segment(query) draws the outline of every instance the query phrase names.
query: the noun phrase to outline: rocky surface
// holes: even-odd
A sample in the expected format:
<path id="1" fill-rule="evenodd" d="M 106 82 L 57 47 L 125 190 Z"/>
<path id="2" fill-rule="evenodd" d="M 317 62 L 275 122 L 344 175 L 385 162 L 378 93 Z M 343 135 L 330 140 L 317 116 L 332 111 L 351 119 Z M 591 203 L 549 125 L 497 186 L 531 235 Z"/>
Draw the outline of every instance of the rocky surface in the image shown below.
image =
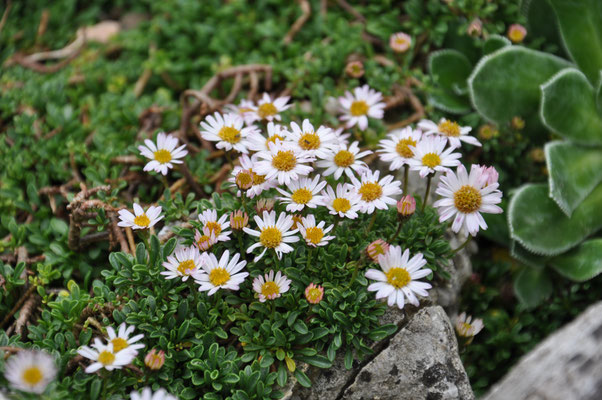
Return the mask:
<path id="1" fill-rule="evenodd" d="M 573 321 L 549 337 L 523 358 L 491 391 L 483 400 L 602 400 L 602 302 L 598 302 L 590 307 Z"/>

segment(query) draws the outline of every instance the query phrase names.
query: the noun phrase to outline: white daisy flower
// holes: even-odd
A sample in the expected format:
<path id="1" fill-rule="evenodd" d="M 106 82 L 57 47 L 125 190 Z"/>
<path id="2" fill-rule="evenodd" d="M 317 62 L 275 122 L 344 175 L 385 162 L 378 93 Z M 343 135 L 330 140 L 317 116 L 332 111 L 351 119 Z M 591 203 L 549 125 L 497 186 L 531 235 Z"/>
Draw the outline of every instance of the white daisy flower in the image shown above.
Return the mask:
<path id="1" fill-rule="evenodd" d="M 145 347 L 145 345 L 141 343 L 136 344 L 136 342 L 143 338 L 145 335 L 141 334 L 130 337 L 130 335 L 134 332 L 135 326 L 128 326 L 124 323 L 119 326 L 117 334 L 111 326 L 107 327 L 108 340 L 113 346 L 113 352 L 117 354 L 122 351 L 131 351 L 135 354 L 137 354 L 137 350 Z"/>
<path id="2" fill-rule="evenodd" d="M 419 171 L 419 176 L 424 177 L 437 171 L 445 172 L 450 170 L 450 167 L 454 167 L 460 164 L 459 158 L 461 157 L 461 153 L 453 153 L 454 147 L 445 148 L 447 143 L 447 139 L 437 136 L 431 136 L 429 137 L 423 137 L 421 141 L 415 146 L 409 146 L 414 154 L 413 158 L 408 160 L 411 170 Z"/>
<path id="3" fill-rule="evenodd" d="M 355 191 L 352 185 L 338 183 L 336 189 L 336 194 L 331 186 L 327 186 L 325 190 L 321 193 L 322 197 L 322 204 L 328 208 L 330 214 L 337 215 L 342 218 L 354 219 L 358 217 L 358 212 L 360 209 L 359 203 L 361 196 L 355 192 Z"/>
<path id="4" fill-rule="evenodd" d="M 380 141 L 379 145 L 382 149 L 377 151 L 380 153 L 380 159 L 385 162 L 390 163 L 389 170 L 397 170 L 401 168 L 405 165 L 409 165 L 409 161 L 414 155 L 411 146 L 416 146 L 421 139 L 422 135 L 421 131 L 415 130 L 408 126 L 404 129 L 392 131 L 387 137 L 388 138 Z"/>
<path id="5" fill-rule="evenodd" d="M 5 377 L 12 387 L 21 391 L 32 393 L 41 394 L 45 391 L 47 387 L 55 378 L 57 374 L 57 369 L 55 359 L 49 354 L 43 351 L 34 350 L 22 350 L 11 356 L 6 362 L 4 367 L 5 373 Z"/>
<path id="6" fill-rule="evenodd" d="M 254 126 L 243 127 L 244 122 L 242 118 L 235 114 L 226 114 L 222 116 L 218 111 L 212 115 L 208 115 L 205 120 L 201 124 L 202 129 L 201 134 L 204 140 L 217 142 L 216 147 L 228 151 L 233 149 L 241 153 L 247 154 L 247 142 L 246 137 L 258 129 Z"/>
<path id="7" fill-rule="evenodd" d="M 96 337 L 92 346 L 93 347 L 83 346 L 76 352 L 82 356 L 94 361 L 85 370 L 86 373 L 93 373 L 103 368 L 109 371 L 116 369 L 120 369 L 124 366 L 132 362 L 136 355 L 136 353 L 131 351 L 126 351 L 114 352 L 112 343 L 104 344 Z"/>
<path id="8" fill-rule="evenodd" d="M 207 295 L 211 296 L 220 289 L 239 290 L 239 286 L 250 273 L 244 272 L 240 272 L 245 266 L 247 262 L 245 260 L 238 262 L 240 258 L 240 254 L 236 253 L 230 260 L 229 255 L 229 251 L 225 250 L 220 258 L 219 262 L 214 254 L 210 253 L 206 253 L 203 267 L 204 273 L 197 278 L 195 278 L 195 282 L 200 285 L 198 291 L 208 291 Z"/>
<path id="9" fill-rule="evenodd" d="M 282 126 L 273 122 L 269 122 L 267 125 L 267 129 L 268 137 L 264 136 L 261 132 L 257 131 L 250 134 L 247 138 L 248 148 L 253 151 L 262 151 L 269 150 L 269 143 L 275 143 L 278 141 L 286 141 L 286 132 Z"/>
<path id="10" fill-rule="evenodd" d="M 224 111 L 240 116 L 243 120 L 247 126 L 251 126 L 255 119 L 255 105 L 253 101 L 244 99 L 237 105 L 231 104 L 224 106 Z"/>
<path id="11" fill-rule="evenodd" d="M 157 135 L 157 145 L 149 139 L 145 139 L 146 146 L 142 145 L 138 146 L 140 154 L 152 160 L 146 164 L 143 170 L 145 171 L 149 171 L 153 170 L 164 175 L 166 175 L 169 169 L 173 168 L 173 164 L 180 164 L 184 161 L 180 160 L 188 153 L 185 149 L 186 145 L 184 143 L 182 146 L 175 148 L 178 144 L 178 139 L 172 135 L 167 135 L 162 132 Z"/>
<path id="12" fill-rule="evenodd" d="M 236 181 L 240 178 L 240 174 L 250 174 L 251 185 L 245 192 L 246 197 L 251 198 L 257 196 L 263 192 L 277 186 L 279 181 L 275 180 L 267 180 L 265 176 L 257 173 L 254 169 L 254 167 L 258 161 L 257 153 L 250 158 L 244 154 L 239 157 L 239 166 L 235 166 L 232 173 L 232 177 L 228 180 L 238 186 L 239 186 Z M 241 190 L 238 190 L 236 195 L 240 197 L 242 194 Z"/>
<path id="13" fill-rule="evenodd" d="M 259 231 L 244 227 L 243 229 L 246 233 L 259 238 L 258 242 L 248 248 L 247 253 L 251 253 L 257 247 L 263 246 L 264 248 L 260 255 L 254 258 L 254 263 L 262 258 L 267 249 L 273 249 L 276 253 L 279 260 L 283 253 L 293 252 L 293 248 L 287 243 L 293 243 L 299 241 L 299 237 L 294 235 L 299 231 L 296 229 L 290 230 L 293 224 L 293 220 L 292 216 L 281 213 L 276 222 L 276 211 L 267 212 L 263 211 L 263 219 L 256 215 L 254 219 L 259 229 Z"/>
<path id="14" fill-rule="evenodd" d="M 481 319 L 475 318 L 473 322 L 472 316 L 468 315 L 463 311 L 456 319 L 455 324 L 455 329 L 459 336 L 467 338 L 471 338 L 478 334 L 484 327 L 483 320 Z"/>
<path id="15" fill-rule="evenodd" d="M 217 243 L 216 237 L 214 232 L 207 227 L 205 227 L 200 231 L 196 230 L 194 240 L 196 245 L 201 252 L 204 252 L 210 249 L 213 245 Z"/>
<path id="16" fill-rule="evenodd" d="M 476 235 L 480 228 L 487 229 L 487 224 L 480 213 L 490 213 L 497 214 L 503 211 L 497 204 L 501 202 L 502 192 L 497 189 L 499 185 L 497 182 L 488 184 L 488 176 L 480 166 L 473 164 L 469 175 L 463 165 L 459 165 L 456 174 L 452 171 L 441 177 L 436 193 L 444 197 L 433 204 L 438 208 L 440 223 L 455 216 L 451 230 L 457 233 L 464 225 L 472 237 Z"/>
<path id="17" fill-rule="evenodd" d="M 419 129 L 423 130 L 426 135 L 432 134 L 436 134 L 446 138 L 448 140 L 451 147 L 456 148 L 461 147 L 461 142 L 465 142 L 477 146 L 481 146 L 481 143 L 474 137 L 468 134 L 472 128 L 468 126 L 462 127 L 456 122 L 442 118 L 438 124 L 430 120 L 421 120 L 417 125 Z"/>
<path id="18" fill-rule="evenodd" d="M 146 229 L 153 226 L 164 217 L 161 215 L 162 207 L 160 206 L 150 206 L 146 212 L 143 209 L 139 204 L 135 203 L 133 205 L 134 214 L 125 209 L 119 210 L 118 214 L 120 219 L 118 226 L 123 227 L 129 227 L 133 229 Z"/>
<path id="19" fill-rule="evenodd" d="M 334 148 L 332 152 L 328 153 L 325 159 L 316 162 L 316 166 L 327 169 L 324 172 L 324 176 L 333 175 L 337 181 L 342 175 L 344 173 L 350 178 L 354 175 L 354 171 L 360 174 L 368 170 L 366 163 L 360 160 L 362 158 L 372 153 L 369 149 L 360 153 L 358 143 L 356 140 L 348 147 L 345 145 L 340 145 Z"/>
<path id="20" fill-rule="evenodd" d="M 392 306 L 396 304 L 399 309 L 403 309 L 406 300 L 413 305 L 418 306 L 419 301 L 416 295 L 423 296 L 428 296 L 427 289 L 433 287 L 429 283 L 418 281 L 420 279 L 429 275 L 432 271 L 427 268 L 423 268 L 426 262 L 421 253 L 416 254 L 410 260 L 410 253 L 407 248 L 402 255 L 401 246 L 390 246 L 388 251 L 384 255 L 380 255 L 378 259 L 379 264 L 382 270 L 370 269 L 365 274 L 366 278 L 378 281 L 369 285 L 367 290 L 376 292 L 376 299 L 388 298 L 388 305 Z"/>
<path id="21" fill-rule="evenodd" d="M 290 193 L 277 187 L 276 190 L 284 196 L 278 199 L 287 204 L 286 211 L 292 212 L 301 211 L 306 207 L 311 208 L 315 208 L 321 204 L 321 196 L 317 194 L 323 189 L 326 184 L 325 181 L 320 182 L 320 176 L 318 173 L 313 179 L 306 177 L 299 180 L 292 181 L 286 186 L 290 189 Z"/>
<path id="22" fill-rule="evenodd" d="M 267 300 L 273 300 L 281 296 L 281 294 L 286 292 L 290 289 L 291 280 L 289 279 L 279 271 L 278 271 L 274 277 L 274 271 L 271 270 L 264 275 L 260 275 L 255 278 L 253 282 L 253 289 L 258 295 L 260 302 L 264 302 Z"/>
<path id="23" fill-rule="evenodd" d="M 336 142 L 340 145 L 348 146 L 350 136 L 352 135 L 349 133 L 344 133 L 344 128 L 339 128 L 333 131 L 336 137 Z"/>
<path id="24" fill-rule="evenodd" d="M 334 147 L 338 147 L 337 135 L 328 127 L 321 126 L 320 125 L 316 131 L 308 119 L 304 119 L 301 128 L 297 123 L 293 122 L 290 123 L 291 130 L 286 132 L 287 139 L 296 144 L 299 150 L 307 152 L 309 156 L 316 156 L 320 158 L 324 158 L 331 152 Z"/>
<path id="25" fill-rule="evenodd" d="M 356 193 L 360 196 L 359 202 L 360 210 L 364 213 L 372 214 L 375 209 L 387 209 L 389 204 L 396 204 L 397 200 L 392 197 L 403 193 L 400 188 L 401 184 L 399 181 L 394 181 L 393 176 L 389 175 L 379 179 L 380 171 L 371 171 L 369 170 L 361 176 L 361 181 L 352 176 L 351 180 Z"/>
<path id="26" fill-rule="evenodd" d="M 264 93 L 261 100 L 259 100 L 257 106 L 254 108 L 255 114 L 254 118 L 257 120 L 262 120 L 271 121 L 275 120 L 280 121 L 281 119 L 280 113 L 286 110 L 292 106 L 292 104 L 287 104 L 290 98 L 289 96 L 276 98 L 272 99 L 268 93 Z"/>
<path id="27" fill-rule="evenodd" d="M 213 209 L 209 209 L 202 212 L 198 217 L 199 221 L 215 235 L 216 241 L 229 241 L 231 232 L 226 230 L 231 226 L 230 225 L 228 214 L 223 214 L 218 221 L 217 214 L 217 210 Z"/>
<path id="28" fill-rule="evenodd" d="M 201 274 L 200 269 L 202 266 L 202 258 L 198 249 L 194 246 L 186 247 L 182 246 L 177 248 L 174 254 L 167 257 L 167 261 L 163 262 L 162 266 L 168 270 L 160 273 L 168 279 L 181 278 L 184 282 L 191 276 L 194 278 Z"/>
<path id="29" fill-rule="evenodd" d="M 167 393 L 165 389 L 161 388 L 153 393 L 150 387 L 145 387 L 140 394 L 136 391 L 132 391 L 130 395 L 130 400 L 177 400 L 177 397 Z"/>
<path id="30" fill-rule="evenodd" d="M 385 103 L 381 102 L 383 97 L 381 93 L 369 88 L 368 84 L 363 86 L 355 88 L 352 95 L 348 90 L 343 97 L 339 97 L 339 102 L 344 114 L 339 119 L 346 122 L 346 127 L 349 128 L 357 125 L 360 130 L 365 130 L 368 126 L 368 117 L 378 119 L 382 119 L 384 115 L 384 111 Z"/>
<path id="31" fill-rule="evenodd" d="M 334 228 L 334 225 L 330 225 L 330 226 L 324 229 L 325 221 L 321 221 L 317 226 L 316 221 L 314 215 L 309 215 L 306 217 L 302 218 L 302 221 L 299 227 L 299 230 L 302 236 L 305 240 L 308 245 L 314 247 L 327 245 L 329 241 L 335 238 L 335 236 L 324 236 L 328 233 Z"/>
<path id="32" fill-rule="evenodd" d="M 311 158 L 304 154 L 293 144 L 286 142 L 278 142 L 276 143 L 269 143 L 269 150 L 258 152 L 257 156 L 260 160 L 255 163 L 254 172 L 265 176 L 265 180 L 278 180 L 279 184 L 289 185 L 291 181 L 307 175 L 314 169 L 304 163 L 311 162 Z"/>

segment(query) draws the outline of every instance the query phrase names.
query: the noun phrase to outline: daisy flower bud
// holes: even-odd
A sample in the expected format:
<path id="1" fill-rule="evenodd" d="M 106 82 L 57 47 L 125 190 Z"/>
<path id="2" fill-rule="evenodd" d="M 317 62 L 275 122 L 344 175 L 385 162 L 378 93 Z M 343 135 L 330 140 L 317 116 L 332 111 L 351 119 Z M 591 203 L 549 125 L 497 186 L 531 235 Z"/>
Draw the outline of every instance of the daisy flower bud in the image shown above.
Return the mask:
<path id="1" fill-rule="evenodd" d="M 55 361 L 53 357 L 47 353 L 42 351 L 36 351 L 22 350 L 8 359 L 4 367 L 5 373 L 5 377 L 12 387 L 25 392 L 41 394 L 45 391 L 48 384 L 54 380 L 57 373 L 57 369 Z"/>
<path id="2" fill-rule="evenodd" d="M 403 53 L 407 51 L 411 46 L 412 41 L 411 37 L 407 34 L 402 32 L 398 32 L 390 36 L 389 44 L 392 50 L 397 53 Z"/>
<path id="3" fill-rule="evenodd" d="M 238 210 L 236 211 L 231 213 L 230 216 L 230 225 L 233 230 L 241 230 L 248 225 L 249 218 L 247 213 L 242 211 L 243 210 Z"/>
<path id="4" fill-rule="evenodd" d="M 242 169 L 236 174 L 235 178 L 235 182 L 237 187 L 241 190 L 245 190 L 245 191 L 252 187 L 253 183 L 253 174 L 250 170 Z"/>
<path id="5" fill-rule="evenodd" d="M 477 37 L 481 35 L 482 31 L 482 23 L 480 19 L 476 18 L 469 25 L 467 29 L 467 35 Z"/>
<path id="6" fill-rule="evenodd" d="M 311 283 L 305 290 L 305 296 L 307 301 L 312 304 L 317 304 L 322 300 L 324 292 L 324 289 L 320 286 L 313 283 Z"/>
<path id="7" fill-rule="evenodd" d="M 406 195 L 401 198 L 397 203 L 397 208 L 399 216 L 403 218 L 407 218 L 413 215 L 416 209 L 416 202 L 414 198 L 410 195 Z"/>
<path id="8" fill-rule="evenodd" d="M 263 211 L 270 212 L 273 210 L 275 203 L 276 202 L 272 199 L 267 199 L 263 198 L 258 200 L 255 206 L 255 209 L 258 215 L 263 215 Z"/>
<path id="9" fill-rule="evenodd" d="M 364 74 L 364 67 L 362 62 L 360 61 L 352 61 L 347 64 L 345 68 L 345 73 L 349 76 L 353 78 L 359 78 L 363 76 Z"/>
<path id="10" fill-rule="evenodd" d="M 486 140 L 492 139 L 493 138 L 499 135 L 499 131 L 492 125 L 488 124 L 483 124 L 479 129 L 478 134 L 479 138 Z"/>
<path id="11" fill-rule="evenodd" d="M 199 249 L 199 250 L 203 252 L 209 250 L 217 241 L 214 232 L 208 227 L 204 227 L 201 234 L 201 232 L 197 230 L 195 233 L 194 241 L 195 239 L 195 244 Z"/>
<path id="12" fill-rule="evenodd" d="M 455 329 L 459 336 L 466 338 L 471 338 L 478 334 L 482 330 L 484 326 L 482 319 L 475 318 L 473 321 L 471 317 L 464 312 L 458 316 L 455 322 Z"/>
<path id="13" fill-rule="evenodd" d="M 156 349 L 151 349 L 145 357 L 144 362 L 148 369 L 155 370 L 160 370 L 163 365 L 165 361 L 165 352 L 162 350 L 157 351 Z"/>
<path id="14" fill-rule="evenodd" d="M 379 256 L 386 254 L 389 248 L 389 244 L 385 242 L 385 241 L 381 239 L 377 239 L 368 246 L 366 250 L 368 255 L 374 262 L 378 262 Z"/>
<path id="15" fill-rule="evenodd" d="M 519 43 L 523 41 L 527 33 L 527 31 L 525 27 L 519 24 L 513 24 L 508 28 L 507 37 L 514 43 Z"/>

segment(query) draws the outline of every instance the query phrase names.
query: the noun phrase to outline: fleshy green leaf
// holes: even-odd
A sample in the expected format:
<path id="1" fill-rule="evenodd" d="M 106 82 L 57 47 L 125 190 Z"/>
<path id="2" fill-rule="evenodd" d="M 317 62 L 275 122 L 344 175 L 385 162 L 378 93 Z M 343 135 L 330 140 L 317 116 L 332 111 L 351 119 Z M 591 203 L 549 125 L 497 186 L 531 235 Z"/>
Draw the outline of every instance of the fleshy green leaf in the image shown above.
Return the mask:
<path id="1" fill-rule="evenodd" d="M 494 34 L 489 36 L 483 45 L 483 55 L 487 55 L 492 53 L 504 47 L 512 45 L 509 39 L 503 36 Z"/>
<path id="2" fill-rule="evenodd" d="M 575 208 L 581 203 L 602 180 L 602 149 L 581 147 L 567 142 L 549 142 L 545 147 L 547 167 L 549 172 L 550 195 L 562 210 L 570 217 Z"/>
<path id="3" fill-rule="evenodd" d="M 295 369 L 294 375 L 297 380 L 301 386 L 306 387 L 311 387 L 311 382 L 310 380 L 304 372 L 299 369 Z"/>
<path id="4" fill-rule="evenodd" d="M 601 115 L 602 117 L 602 71 L 600 71 L 600 74 L 598 83 L 596 89 L 596 104 L 599 115 Z"/>
<path id="5" fill-rule="evenodd" d="M 549 275 L 549 271 L 543 268 L 538 268 L 524 267 L 519 273 L 515 279 L 514 284 L 515 293 L 520 302 L 530 308 L 532 308 L 542 303 L 545 299 L 549 297 L 552 292 L 552 284 Z"/>
<path id="6" fill-rule="evenodd" d="M 444 49 L 431 53 L 428 64 L 429 72 L 439 85 L 447 91 L 451 91 L 459 95 L 467 93 L 466 82 L 472 70 L 473 66 L 466 56 L 457 50 L 449 49 Z"/>
<path id="7" fill-rule="evenodd" d="M 553 18 L 554 11 L 549 1 L 550 0 L 523 0 L 521 6 L 521 14 L 526 18 L 527 22 L 526 26 L 529 38 L 532 39 L 544 38 L 546 44 L 555 44 L 560 48 L 562 47 L 560 35 L 556 18 Z"/>
<path id="8" fill-rule="evenodd" d="M 452 92 L 445 91 L 441 88 L 437 88 L 428 94 L 428 102 L 440 110 L 453 114 L 465 114 L 473 109 L 467 96 L 458 95 Z"/>
<path id="9" fill-rule="evenodd" d="M 529 251 L 522 246 L 517 241 L 513 240 L 511 243 L 510 250 L 511 256 L 522 263 L 528 266 L 535 268 L 543 268 L 546 264 L 549 257 L 545 256 L 537 255 Z"/>
<path id="10" fill-rule="evenodd" d="M 565 277 L 574 281 L 581 282 L 591 279 L 602 272 L 602 257 L 599 256 L 602 254 L 602 239 L 593 239 L 584 242 L 569 252 L 553 258 L 550 260 L 550 264 L 557 272 Z"/>
<path id="11" fill-rule="evenodd" d="M 602 119 L 597 111 L 594 95 L 594 90 L 583 73 L 573 68 L 567 68 L 557 74 L 542 86 L 541 115 L 542 122 L 552 131 L 576 143 L 587 145 L 602 145 Z"/>
<path id="12" fill-rule="evenodd" d="M 602 226 L 602 184 L 598 185 L 592 192 L 574 211 L 571 217 L 567 217 L 552 199 L 548 196 L 549 190 L 548 186 L 544 184 L 528 184 L 519 189 L 510 201 L 509 212 L 509 221 L 511 237 L 517 241 L 528 250 L 537 254 L 548 255 L 558 255 L 577 245 Z"/>

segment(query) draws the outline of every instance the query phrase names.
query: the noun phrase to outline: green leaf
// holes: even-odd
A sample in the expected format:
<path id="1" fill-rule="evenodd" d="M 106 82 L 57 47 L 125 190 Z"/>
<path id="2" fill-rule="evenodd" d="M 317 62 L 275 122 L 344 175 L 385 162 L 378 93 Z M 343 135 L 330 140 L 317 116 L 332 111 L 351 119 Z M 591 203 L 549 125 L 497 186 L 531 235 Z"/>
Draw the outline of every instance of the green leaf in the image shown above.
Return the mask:
<path id="1" fill-rule="evenodd" d="M 277 382 L 279 386 L 284 387 L 286 384 L 288 376 L 288 373 L 285 366 L 284 367 L 284 363 L 280 363 L 277 373 Z"/>
<path id="2" fill-rule="evenodd" d="M 299 369 L 295 369 L 294 375 L 297 380 L 301 386 L 306 387 L 311 387 L 311 382 L 307 375 Z"/>
<path id="3" fill-rule="evenodd" d="M 346 351 L 344 359 L 344 364 L 346 369 L 349 370 L 352 368 L 353 364 L 353 350 L 350 348 L 349 347 Z"/>
<path id="4" fill-rule="evenodd" d="M 466 82 L 472 70 L 473 66 L 466 56 L 457 50 L 449 49 L 444 49 L 431 53 L 429 58 L 428 65 L 429 72 L 434 80 L 443 88 L 459 95 L 467 93 Z"/>
<path id="5" fill-rule="evenodd" d="M 537 255 L 531 252 L 524 248 L 521 244 L 514 240 L 511 241 L 510 250 L 511 256 L 522 263 L 528 266 L 535 268 L 543 268 L 547 262 L 550 257 L 546 256 Z"/>
<path id="6" fill-rule="evenodd" d="M 527 21 L 526 27 L 530 40 L 544 38 L 546 44 L 555 44 L 560 48 L 562 47 L 560 35 L 558 27 L 558 22 L 556 18 L 553 18 L 554 11 L 548 0 L 523 0 L 521 6 L 521 13 Z"/>
<path id="7" fill-rule="evenodd" d="M 566 214 L 570 217 L 575 209 L 592 191 L 602 180 L 602 149 L 581 147 L 567 142 L 554 141 L 546 144 L 545 149 L 547 166 L 549 173 L 550 196 Z"/>
<path id="8" fill-rule="evenodd" d="M 509 209 L 509 221 L 511 237 L 516 240 L 528 250 L 534 253 L 544 255 L 558 255 L 577 245 L 587 237 L 602 227 L 602 184 L 598 185 L 592 192 L 574 211 L 571 217 L 567 217 L 552 199 L 548 195 L 549 190 L 546 184 L 529 184 L 520 188 L 511 199 Z"/>
<path id="9" fill-rule="evenodd" d="M 577 247 L 566 253 L 551 259 L 550 264 L 557 272 L 565 277 L 574 281 L 581 282 L 589 280 L 598 275 L 602 272 L 602 257 L 599 256 L 602 254 L 602 239 L 593 239 L 584 242 Z"/>
<path id="10" fill-rule="evenodd" d="M 100 393 L 102 380 L 97 378 L 92 381 L 92 383 L 90 389 L 90 393 L 89 395 L 91 400 L 96 400 L 98 397 Z"/>
<path id="11" fill-rule="evenodd" d="M 437 108 L 443 111 L 454 114 L 464 114 L 472 110 L 472 108 L 468 97 L 464 95 L 458 95 L 452 92 L 448 92 L 440 88 L 435 88 L 428 96 L 428 102 Z"/>
<path id="12" fill-rule="evenodd" d="M 500 125 L 507 125 L 515 115 L 522 117 L 526 123 L 526 131 L 536 136 L 546 134 L 539 119 L 540 86 L 559 71 L 570 66 L 569 62 L 552 55 L 518 46 L 508 46 L 482 58 L 468 79 L 469 91 L 472 103 L 480 114 L 486 118 Z"/>
<path id="13" fill-rule="evenodd" d="M 555 133 L 578 144 L 589 145 L 602 145 L 602 119 L 598 113 L 594 95 L 594 90 L 583 73 L 573 68 L 567 68 L 558 73 L 542 86 L 541 118 L 545 126 Z"/>
<path id="14" fill-rule="evenodd" d="M 549 276 L 549 271 L 544 268 L 538 268 L 524 267 L 519 273 L 514 281 L 514 287 L 515 293 L 520 302 L 529 308 L 532 308 L 542 303 L 545 299 L 549 297 L 552 292 L 552 283 Z"/>
<path id="15" fill-rule="evenodd" d="M 512 45 L 509 39 L 505 37 L 500 35 L 495 34 L 489 36 L 486 40 L 483 45 L 483 55 L 487 55 L 492 53 L 504 47 Z"/>
<path id="16" fill-rule="evenodd" d="M 321 355 L 315 355 L 313 356 L 296 356 L 295 358 L 299 361 L 301 361 L 311 365 L 314 366 L 321 368 L 329 368 L 332 366 L 332 362 L 326 357 Z"/>
<path id="17" fill-rule="evenodd" d="M 557 15 L 562 40 L 568 53 L 575 62 L 592 83 L 596 83 L 599 72 L 602 68 L 602 2 L 598 0 L 549 0 Z"/>
<path id="18" fill-rule="evenodd" d="M 178 341 L 182 341 L 186 336 L 188 332 L 190 324 L 190 320 L 188 319 L 186 319 L 179 328 L 178 330 L 177 339 Z"/>

